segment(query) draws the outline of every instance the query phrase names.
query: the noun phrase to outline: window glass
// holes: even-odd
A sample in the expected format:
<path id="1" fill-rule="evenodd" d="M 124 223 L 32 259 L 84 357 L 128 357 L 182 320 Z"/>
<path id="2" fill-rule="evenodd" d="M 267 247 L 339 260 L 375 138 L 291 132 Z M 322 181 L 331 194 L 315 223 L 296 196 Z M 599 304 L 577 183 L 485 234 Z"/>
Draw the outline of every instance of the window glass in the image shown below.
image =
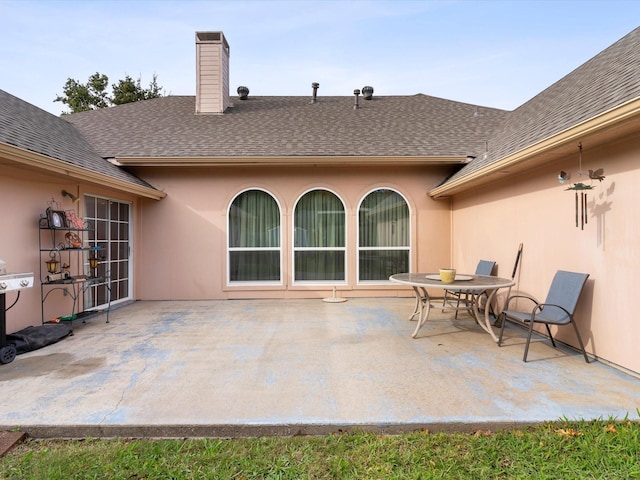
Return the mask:
<path id="1" fill-rule="evenodd" d="M 326 190 L 315 190 L 307 193 L 301 197 L 296 206 L 294 216 L 294 281 L 344 281 L 346 277 L 346 221 L 344 205 L 336 195 Z"/>
<path id="2" fill-rule="evenodd" d="M 410 240 L 410 217 L 407 203 L 399 193 L 388 189 L 379 189 L 370 193 L 363 199 L 358 212 L 358 234 L 359 238 L 358 253 L 359 281 L 386 281 L 392 274 L 408 272 L 409 266 Z"/>
<path id="3" fill-rule="evenodd" d="M 237 195 L 229 209 L 229 282 L 245 282 L 280 281 L 281 277 L 280 224 L 280 210 L 274 198 L 266 192 L 259 190 L 249 190 Z"/>

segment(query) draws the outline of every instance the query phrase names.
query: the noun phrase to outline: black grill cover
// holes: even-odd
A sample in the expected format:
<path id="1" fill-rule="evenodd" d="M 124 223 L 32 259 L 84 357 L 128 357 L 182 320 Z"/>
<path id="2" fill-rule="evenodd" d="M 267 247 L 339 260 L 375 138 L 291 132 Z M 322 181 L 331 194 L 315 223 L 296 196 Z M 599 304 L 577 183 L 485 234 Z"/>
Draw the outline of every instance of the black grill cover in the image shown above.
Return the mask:
<path id="1" fill-rule="evenodd" d="M 14 333 L 6 335 L 6 343 L 14 345 L 18 354 L 24 353 L 44 347 L 57 342 L 70 334 L 72 330 L 71 325 L 63 323 L 53 323 L 37 326 L 31 326 Z"/>

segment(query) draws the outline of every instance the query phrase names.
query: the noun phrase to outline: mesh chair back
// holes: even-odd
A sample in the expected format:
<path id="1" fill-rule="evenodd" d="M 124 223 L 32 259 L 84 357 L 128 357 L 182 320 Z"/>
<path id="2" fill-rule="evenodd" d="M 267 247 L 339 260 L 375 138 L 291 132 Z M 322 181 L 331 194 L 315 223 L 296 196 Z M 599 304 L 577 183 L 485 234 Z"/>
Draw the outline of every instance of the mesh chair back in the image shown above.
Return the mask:
<path id="1" fill-rule="evenodd" d="M 480 260 L 477 266 L 475 273 L 477 275 L 484 275 L 489 276 L 492 274 L 495 264 L 496 263 L 492 261 Z"/>
<path id="2" fill-rule="evenodd" d="M 578 273 L 559 270 L 555 275 L 546 298 L 545 303 L 562 306 L 573 316 L 580 296 L 589 274 Z M 546 306 L 543 310 L 543 316 L 547 319 L 552 320 L 558 323 L 569 323 L 570 321 L 565 312 L 557 308 Z"/>

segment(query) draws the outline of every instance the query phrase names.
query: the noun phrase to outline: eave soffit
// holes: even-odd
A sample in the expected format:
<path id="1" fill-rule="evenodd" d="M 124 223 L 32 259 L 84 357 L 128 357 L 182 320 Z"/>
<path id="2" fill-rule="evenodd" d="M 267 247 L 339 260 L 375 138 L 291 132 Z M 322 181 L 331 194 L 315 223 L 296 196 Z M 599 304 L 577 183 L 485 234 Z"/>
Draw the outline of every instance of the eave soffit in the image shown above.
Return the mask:
<path id="1" fill-rule="evenodd" d="M 111 160 L 115 165 L 122 166 L 155 167 L 243 167 L 260 166 L 264 167 L 277 166 L 296 166 L 307 167 L 330 166 L 407 166 L 412 165 L 425 166 L 464 165 L 468 161 L 466 157 L 456 156 L 440 156 L 436 157 L 414 156 L 403 156 L 399 157 L 387 156 L 376 157 L 372 156 L 276 156 L 222 157 L 117 157 Z"/>
<path id="2" fill-rule="evenodd" d="M 27 168 L 46 172 L 50 174 L 74 179 L 85 183 L 98 185 L 141 197 L 159 200 L 165 197 L 166 193 L 158 190 L 129 182 L 85 168 L 11 145 L 0 142 L 0 164 L 5 163 L 17 164 Z"/>

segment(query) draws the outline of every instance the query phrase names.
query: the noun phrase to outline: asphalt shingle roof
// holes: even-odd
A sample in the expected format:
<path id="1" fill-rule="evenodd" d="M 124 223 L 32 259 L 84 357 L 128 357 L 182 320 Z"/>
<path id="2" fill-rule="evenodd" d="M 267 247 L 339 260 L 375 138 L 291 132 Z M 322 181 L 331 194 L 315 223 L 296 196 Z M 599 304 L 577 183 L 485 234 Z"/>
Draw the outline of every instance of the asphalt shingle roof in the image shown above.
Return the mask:
<path id="1" fill-rule="evenodd" d="M 70 123 L 22 100 L 0 89 L 0 141 L 7 144 L 40 154 L 99 173 L 104 174 L 134 184 L 152 188 L 149 184 L 124 170 L 117 167 L 100 156 L 82 134 Z"/>
<path id="2" fill-rule="evenodd" d="M 88 112 L 69 115 L 70 119 L 104 157 L 248 157 L 294 156 L 307 157 L 338 156 L 466 156 L 483 144 L 488 134 L 503 119 L 507 112 L 418 94 L 411 96 L 374 96 L 372 100 L 360 99 L 360 108 L 355 110 L 353 97 L 318 97 L 318 102 L 312 105 L 310 97 L 283 96 L 275 97 L 250 97 L 246 100 L 233 99 L 234 106 L 222 114 L 195 115 L 195 96 L 170 96 Z"/>
<path id="3" fill-rule="evenodd" d="M 354 109 L 354 97 L 318 97 L 318 103 L 311 103 L 311 97 L 292 96 L 233 98 L 233 106 L 223 114 L 195 114 L 195 96 L 169 96 L 66 116 L 60 119 L 0 90 L 0 141 L 14 145 L 138 184 L 147 184 L 104 159 L 122 157 L 225 157 L 302 157 L 348 156 L 403 157 L 449 157 L 473 155 L 477 158 L 452 175 L 446 182 L 463 178 L 499 160 L 640 96 L 640 26 L 617 42 L 512 112 L 468 104 L 419 94 L 411 96 L 375 96 L 370 102 L 360 97 L 360 109 Z M 488 156 L 482 155 L 488 145 Z"/>
<path id="4" fill-rule="evenodd" d="M 486 158 L 482 157 L 483 149 L 472 154 L 478 157 L 454 175 L 447 181 L 458 179 L 474 172 L 500 159 L 534 144 L 629 101 L 640 97 L 640 27 L 639 27 L 512 112 L 509 113 L 504 123 L 492 133 L 488 139 L 488 154 Z"/>

